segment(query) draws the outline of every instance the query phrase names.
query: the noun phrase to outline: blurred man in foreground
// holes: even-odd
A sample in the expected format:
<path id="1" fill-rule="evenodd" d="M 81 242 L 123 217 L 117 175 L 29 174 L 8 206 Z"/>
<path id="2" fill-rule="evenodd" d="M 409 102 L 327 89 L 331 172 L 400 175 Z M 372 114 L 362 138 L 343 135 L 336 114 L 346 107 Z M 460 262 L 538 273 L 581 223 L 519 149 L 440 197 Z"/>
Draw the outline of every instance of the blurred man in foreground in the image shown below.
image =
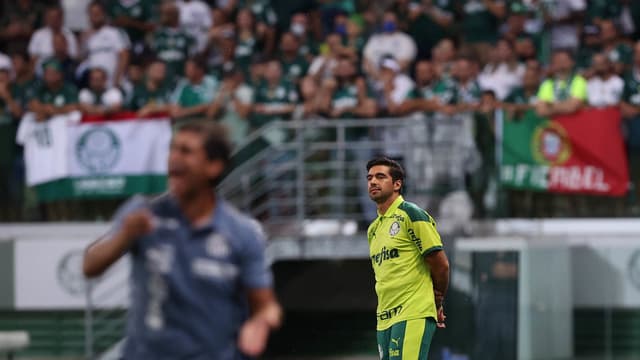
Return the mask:
<path id="1" fill-rule="evenodd" d="M 229 161 L 231 150 L 223 128 L 212 124 L 186 123 L 176 133 L 172 141 L 169 157 L 169 192 L 149 202 L 137 196 L 123 206 L 116 215 L 112 231 L 88 247 L 85 254 L 83 269 L 87 277 L 99 276 L 128 251 L 132 258 L 132 295 L 127 337 L 123 359 L 147 360 L 166 359 L 206 359 L 235 360 L 258 355 L 264 351 L 270 331 L 280 325 L 281 311 L 272 289 L 272 276 L 266 264 L 264 252 L 265 238 L 259 224 L 246 216 L 218 197 L 214 189 Z"/>

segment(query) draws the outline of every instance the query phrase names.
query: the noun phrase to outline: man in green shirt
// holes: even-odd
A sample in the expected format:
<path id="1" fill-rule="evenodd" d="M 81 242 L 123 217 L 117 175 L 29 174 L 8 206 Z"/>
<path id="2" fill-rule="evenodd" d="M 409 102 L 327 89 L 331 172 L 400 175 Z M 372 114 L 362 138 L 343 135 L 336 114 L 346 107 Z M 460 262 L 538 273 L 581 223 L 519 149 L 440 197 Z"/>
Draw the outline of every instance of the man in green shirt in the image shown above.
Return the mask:
<path id="1" fill-rule="evenodd" d="M 506 6 L 504 0 L 456 0 L 456 6 L 462 18 L 461 27 L 462 37 L 465 44 L 483 64 L 485 63 L 491 50 L 491 46 L 497 39 L 502 19 L 506 17 Z"/>
<path id="2" fill-rule="evenodd" d="M 36 92 L 39 86 L 39 82 L 35 76 L 28 54 L 24 52 L 18 52 L 11 55 L 13 70 L 15 75 L 14 79 L 11 83 L 11 93 L 20 106 L 20 113 L 15 117 L 21 118 L 23 111 L 27 108 L 29 100 L 35 97 Z"/>
<path id="3" fill-rule="evenodd" d="M 44 74 L 43 79 L 43 84 L 39 87 L 29 105 L 29 109 L 34 113 L 39 121 L 44 121 L 55 115 L 64 114 L 78 109 L 78 92 L 76 86 L 64 82 L 61 65 L 57 59 L 52 58 L 43 63 Z"/>
<path id="4" fill-rule="evenodd" d="M 633 50 L 627 44 L 620 40 L 618 32 L 615 23 L 611 20 L 603 20 L 600 24 L 600 40 L 603 47 L 602 50 L 613 64 L 615 71 L 618 75 L 624 74 L 627 69 L 629 69 L 633 61 Z"/>
<path id="5" fill-rule="evenodd" d="M 309 64 L 305 58 L 301 55 L 299 55 L 299 48 L 300 46 L 298 38 L 291 32 L 283 33 L 280 40 L 280 48 L 281 54 L 280 59 L 285 80 L 296 85 L 302 77 L 306 75 L 309 67 Z"/>
<path id="6" fill-rule="evenodd" d="M 523 115 L 526 111 L 534 109 L 537 101 L 537 94 L 540 84 L 538 71 L 534 68 L 528 67 L 523 76 L 522 86 L 514 89 L 504 100 L 504 107 L 508 114 L 510 115 L 509 118 L 517 118 Z"/>
<path id="7" fill-rule="evenodd" d="M 441 40 L 453 32 L 454 18 L 454 12 L 455 12 L 453 0 L 429 1 L 428 2 L 413 0 L 409 5 L 409 26 L 407 32 L 414 40 L 418 48 L 418 59 L 429 56 L 432 48 Z"/>
<path id="8" fill-rule="evenodd" d="M 174 120 L 191 119 L 205 115 L 210 103 L 216 95 L 219 89 L 219 80 L 206 74 L 206 67 L 207 63 L 205 57 L 190 58 L 185 65 L 185 78 L 180 81 L 172 96 L 172 106 L 170 112 Z"/>
<path id="9" fill-rule="evenodd" d="M 140 54 L 143 49 L 145 35 L 153 29 L 153 24 L 151 23 L 153 0 L 110 0 L 107 5 L 109 14 L 113 20 L 113 24 L 121 28 L 126 31 L 132 43 L 132 49 L 136 54 Z"/>
<path id="10" fill-rule="evenodd" d="M 568 51 L 558 50 L 553 53 L 551 64 L 551 68 L 552 76 L 544 80 L 540 87 L 537 97 L 536 111 L 540 116 L 547 117 L 564 114 L 570 114 L 578 111 L 584 106 L 587 99 L 587 80 L 574 72 L 574 62 L 571 55 Z"/>
<path id="11" fill-rule="evenodd" d="M 134 88 L 132 98 L 130 99 L 128 108 L 133 111 L 137 111 L 139 116 L 144 117 L 158 113 L 169 113 L 170 107 L 171 92 L 165 81 L 167 71 L 165 63 L 159 60 L 154 60 L 148 67 L 143 82 Z"/>
<path id="12" fill-rule="evenodd" d="M 479 104 L 482 91 L 474 74 L 473 66 L 473 60 L 466 58 L 460 58 L 454 63 L 455 69 L 454 77 L 455 81 L 455 102 L 459 111 L 466 111 L 475 110 Z"/>
<path id="13" fill-rule="evenodd" d="M 161 27 L 153 33 L 152 39 L 149 45 L 159 59 L 165 62 L 167 66 L 167 77 L 172 80 L 184 73 L 184 67 L 186 59 L 196 51 L 196 42 L 189 34 L 180 28 L 179 23 L 179 11 L 175 3 L 169 2 L 164 2 L 161 8 Z"/>
<path id="14" fill-rule="evenodd" d="M 294 85 L 284 79 L 282 67 L 278 60 L 273 59 L 266 62 L 264 70 L 264 79 L 255 89 L 256 93 L 253 111 L 254 114 L 251 121 L 252 128 L 256 129 L 261 127 L 272 121 L 289 119 L 294 110 L 298 100 L 298 95 Z"/>

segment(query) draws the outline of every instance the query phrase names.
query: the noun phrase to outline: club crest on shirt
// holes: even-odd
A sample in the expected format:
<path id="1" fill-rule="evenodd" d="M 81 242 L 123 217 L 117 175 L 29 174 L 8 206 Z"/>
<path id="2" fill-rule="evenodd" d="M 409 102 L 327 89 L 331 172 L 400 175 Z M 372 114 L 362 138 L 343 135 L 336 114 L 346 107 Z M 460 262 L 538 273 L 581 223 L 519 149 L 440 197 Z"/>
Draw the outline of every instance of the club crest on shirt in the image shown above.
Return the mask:
<path id="1" fill-rule="evenodd" d="M 389 232 L 390 236 L 394 236 L 398 234 L 400 230 L 400 224 L 397 222 L 393 222 L 389 230 Z"/>
<path id="2" fill-rule="evenodd" d="M 226 257 L 230 255 L 231 250 L 229 245 L 225 237 L 219 234 L 213 234 L 206 240 L 206 250 L 208 255 L 216 257 Z"/>

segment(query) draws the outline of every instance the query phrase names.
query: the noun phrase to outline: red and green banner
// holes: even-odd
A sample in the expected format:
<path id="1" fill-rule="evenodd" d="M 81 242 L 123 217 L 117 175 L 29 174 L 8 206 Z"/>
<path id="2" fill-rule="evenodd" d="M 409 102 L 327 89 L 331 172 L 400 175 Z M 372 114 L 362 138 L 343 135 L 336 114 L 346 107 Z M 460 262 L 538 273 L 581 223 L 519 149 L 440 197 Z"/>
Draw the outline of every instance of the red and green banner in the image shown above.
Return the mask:
<path id="1" fill-rule="evenodd" d="M 621 131 L 621 115 L 617 108 L 589 109 L 570 115 L 555 117 L 551 120 L 539 117 L 532 110 L 519 119 L 508 119 L 503 122 L 502 143 L 502 156 L 500 174 L 502 186 L 510 188 L 565 193 L 620 196 L 627 192 L 629 179 L 626 154 Z"/>

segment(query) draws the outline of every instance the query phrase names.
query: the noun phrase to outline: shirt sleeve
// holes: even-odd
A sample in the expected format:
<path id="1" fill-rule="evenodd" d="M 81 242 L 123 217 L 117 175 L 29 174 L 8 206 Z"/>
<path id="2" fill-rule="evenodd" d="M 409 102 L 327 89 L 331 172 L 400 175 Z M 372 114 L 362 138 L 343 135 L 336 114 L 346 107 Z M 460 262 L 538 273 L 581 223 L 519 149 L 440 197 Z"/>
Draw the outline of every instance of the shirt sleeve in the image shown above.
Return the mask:
<path id="1" fill-rule="evenodd" d="M 581 76 L 576 76 L 576 77 L 572 82 L 570 92 L 572 98 L 578 99 L 584 101 L 587 99 L 587 81 Z"/>
<path id="2" fill-rule="evenodd" d="M 537 97 L 539 101 L 548 102 L 553 102 L 554 100 L 553 82 L 550 80 L 545 80 L 541 85 L 538 92 Z"/>
<path id="3" fill-rule="evenodd" d="M 427 255 L 435 251 L 442 250 L 443 246 L 440 236 L 436 229 L 434 220 L 424 211 L 420 209 L 420 212 L 414 210 L 415 214 L 411 214 L 407 224 L 408 228 L 407 231 L 411 240 L 422 255 Z"/>
<path id="4" fill-rule="evenodd" d="M 253 228 L 248 233 L 244 250 L 241 261 L 241 279 L 242 283 L 246 288 L 251 289 L 267 288 L 272 286 L 273 282 L 273 277 L 267 263 L 265 254 L 266 238 L 262 229 L 258 222 L 253 220 L 251 224 Z"/>

